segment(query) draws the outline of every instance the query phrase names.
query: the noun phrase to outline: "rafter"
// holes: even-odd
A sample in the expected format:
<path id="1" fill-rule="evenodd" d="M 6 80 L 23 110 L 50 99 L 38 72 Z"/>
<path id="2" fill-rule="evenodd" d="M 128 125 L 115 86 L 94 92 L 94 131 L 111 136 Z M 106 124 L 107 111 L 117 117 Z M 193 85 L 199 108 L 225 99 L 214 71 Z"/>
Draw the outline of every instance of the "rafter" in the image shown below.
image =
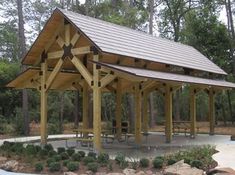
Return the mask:
<path id="1" fill-rule="evenodd" d="M 56 37 L 56 41 L 61 48 L 63 48 L 63 47 L 65 44 L 64 39 L 63 41 L 62 37 L 58 36 Z"/>
<path id="2" fill-rule="evenodd" d="M 92 78 L 92 75 L 91 74 L 88 70 L 80 60 L 80 59 L 75 56 L 74 56 L 71 61 L 74 65 L 84 78 L 91 87 Z"/>
<path id="3" fill-rule="evenodd" d="M 70 24 L 69 23 L 65 25 L 65 43 L 67 47 L 70 43 Z"/>

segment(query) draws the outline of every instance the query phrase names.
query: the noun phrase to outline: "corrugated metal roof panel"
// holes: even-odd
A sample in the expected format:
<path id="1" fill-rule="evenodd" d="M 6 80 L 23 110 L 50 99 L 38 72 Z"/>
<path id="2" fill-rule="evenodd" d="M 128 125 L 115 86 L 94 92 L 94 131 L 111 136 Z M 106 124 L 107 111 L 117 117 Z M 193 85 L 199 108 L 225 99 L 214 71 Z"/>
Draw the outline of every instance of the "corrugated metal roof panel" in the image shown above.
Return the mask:
<path id="1" fill-rule="evenodd" d="M 179 66 L 204 71 L 221 74 L 226 74 L 224 71 L 203 55 L 198 51 L 192 47 L 179 43 L 174 42 L 169 40 L 158 37 L 154 37 L 150 35 L 143 32 L 133 30 L 126 27 L 121 26 L 117 25 L 93 18 L 82 15 L 72 12 L 64 10 L 58 9 L 91 40 L 104 52 L 137 58 L 161 63 Z"/>
<path id="2" fill-rule="evenodd" d="M 184 75 L 176 74 L 172 73 L 162 72 L 144 69 L 142 69 L 130 67 L 115 65 L 104 63 L 97 62 L 97 64 L 107 67 L 111 69 L 120 71 L 137 76 L 142 77 L 153 79 L 156 79 L 160 81 L 169 81 L 186 83 L 195 84 L 212 86 L 228 88 L 235 88 L 235 83 L 233 83 L 221 80 L 215 80 L 202 78 Z"/>

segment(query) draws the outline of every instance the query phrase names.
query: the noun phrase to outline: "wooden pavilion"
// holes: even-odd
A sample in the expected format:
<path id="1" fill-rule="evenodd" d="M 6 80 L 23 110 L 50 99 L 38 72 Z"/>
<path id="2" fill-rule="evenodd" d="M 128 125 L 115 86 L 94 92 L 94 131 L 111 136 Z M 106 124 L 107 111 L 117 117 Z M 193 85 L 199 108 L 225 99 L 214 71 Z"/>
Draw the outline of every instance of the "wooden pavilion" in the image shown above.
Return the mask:
<path id="1" fill-rule="evenodd" d="M 208 91 L 209 101 L 209 110 L 210 134 L 214 134 L 215 116 L 214 97 L 216 92 L 221 90 L 235 88 L 235 84 L 222 80 L 226 73 L 198 51 L 192 47 L 164 39 L 152 36 L 145 33 L 134 30 L 75 13 L 60 9 L 55 9 L 45 26 L 21 63 L 30 67 L 26 70 L 6 86 L 20 89 L 27 88 L 35 88 L 40 92 L 41 104 L 41 121 L 40 125 L 41 143 L 44 144 L 47 142 L 47 96 L 49 90 L 66 90 L 81 91 L 83 98 L 83 112 L 82 116 L 83 128 L 88 128 L 88 93 L 93 92 L 93 119 L 94 147 L 96 151 L 100 151 L 102 147 L 101 140 L 101 98 L 102 92 L 110 91 L 116 93 L 116 118 L 117 136 L 121 133 L 121 103 L 122 93 L 134 93 L 135 105 L 135 143 L 141 144 L 141 131 L 148 131 L 147 99 L 150 92 L 156 90 L 164 94 L 165 102 L 165 112 L 166 142 L 171 142 L 172 138 L 172 94 L 184 84 L 190 84 L 190 105 L 191 135 L 195 137 L 196 131 L 196 95 L 199 91 L 204 90 Z"/>

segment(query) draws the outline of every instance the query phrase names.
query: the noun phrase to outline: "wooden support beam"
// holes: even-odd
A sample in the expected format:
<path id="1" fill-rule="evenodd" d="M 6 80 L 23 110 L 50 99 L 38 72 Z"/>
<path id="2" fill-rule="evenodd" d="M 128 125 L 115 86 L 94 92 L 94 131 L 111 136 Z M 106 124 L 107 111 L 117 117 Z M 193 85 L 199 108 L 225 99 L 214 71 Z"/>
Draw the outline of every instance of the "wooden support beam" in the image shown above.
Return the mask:
<path id="1" fill-rule="evenodd" d="M 196 134 L 196 89 L 193 88 L 195 87 L 190 87 L 190 117 L 191 123 L 190 132 L 191 138 L 195 138 Z"/>
<path id="2" fill-rule="evenodd" d="M 215 93 L 212 87 L 211 89 L 210 87 L 209 92 L 209 112 L 208 110 L 209 114 L 209 121 L 210 129 L 209 133 L 210 135 L 214 135 L 215 121 L 215 102 L 214 104 L 215 100 Z"/>
<path id="3" fill-rule="evenodd" d="M 76 42 L 77 42 L 81 35 L 80 34 L 76 32 L 72 38 L 71 41 L 72 46 L 75 46 Z"/>
<path id="4" fill-rule="evenodd" d="M 58 45 L 59 45 L 62 49 L 65 44 L 64 40 L 59 36 L 57 36 L 56 41 Z"/>
<path id="5" fill-rule="evenodd" d="M 48 51 L 47 58 L 48 59 L 57 59 L 62 57 L 64 53 L 64 52 L 62 49 L 61 51 L 49 52 Z"/>
<path id="6" fill-rule="evenodd" d="M 172 119 L 172 88 L 167 84 L 165 87 L 165 125 L 166 143 L 170 143 L 172 139 L 172 126 L 173 128 Z"/>
<path id="7" fill-rule="evenodd" d="M 115 117 L 116 123 L 116 130 L 117 138 L 120 139 L 121 137 L 121 122 L 122 108 L 121 106 L 122 102 L 122 83 L 120 77 L 117 82 L 116 97 L 116 113 Z"/>
<path id="8" fill-rule="evenodd" d="M 87 54 L 91 53 L 91 47 L 89 46 L 83 46 L 85 47 L 80 47 L 71 49 L 71 53 L 74 55 L 78 55 Z"/>
<path id="9" fill-rule="evenodd" d="M 60 71 L 62 67 L 64 61 L 61 59 L 59 59 L 59 60 L 51 73 L 46 82 L 46 88 L 45 86 L 46 90 L 47 92 L 50 88 L 56 77 Z"/>
<path id="10" fill-rule="evenodd" d="M 106 74 L 108 75 L 104 75 L 106 76 L 104 77 L 100 80 L 101 84 L 101 88 L 104 88 L 105 87 L 110 83 L 116 78 L 116 76 L 111 74 Z"/>
<path id="11" fill-rule="evenodd" d="M 87 129 L 89 126 L 88 112 L 89 108 L 88 110 L 89 97 L 88 88 L 88 84 L 85 82 L 84 81 L 83 88 L 83 92 L 82 90 L 83 96 L 82 94 L 83 99 L 82 104 L 83 105 L 82 116 L 83 126 L 82 124 L 83 129 Z"/>
<path id="12" fill-rule="evenodd" d="M 40 100 L 40 130 L 41 140 L 41 144 L 44 145 L 47 143 L 47 95 L 48 95 L 45 87 L 46 83 L 47 69 L 47 63 L 45 62 L 43 63 L 41 63 L 41 69 L 42 73 L 41 77 Z"/>
<path id="13" fill-rule="evenodd" d="M 148 132 L 149 124 L 148 126 L 149 121 L 148 110 L 148 97 L 149 93 L 144 91 L 143 94 L 143 104 L 142 102 L 143 106 L 143 132 L 147 133 Z"/>
<path id="14" fill-rule="evenodd" d="M 101 151 L 101 88 L 99 87 L 100 71 L 101 70 L 97 69 L 96 64 L 93 64 L 93 109 L 93 124 L 94 142 L 94 147 L 95 151 L 100 153 Z M 92 60 L 98 62 L 99 60 L 99 55 L 94 55 Z"/>
<path id="15" fill-rule="evenodd" d="M 77 69 L 81 74 L 87 82 L 90 87 L 91 85 L 92 80 L 92 76 L 91 74 L 88 70 L 80 60 L 80 59 L 75 56 L 74 56 L 72 60 L 71 60 L 73 64 L 74 64 Z M 94 65 L 96 66 L 95 63 Z"/>
<path id="16" fill-rule="evenodd" d="M 135 122 L 135 143 L 138 145 L 142 144 L 141 143 L 142 138 L 141 131 L 142 127 L 141 129 L 141 102 L 142 104 L 141 97 L 142 97 L 140 84 L 138 83 L 136 83 L 135 88 L 135 117 L 136 115 Z"/>
<path id="17" fill-rule="evenodd" d="M 142 84 L 142 90 L 144 91 L 151 88 L 157 86 L 155 85 L 160 84 L 158 82 L 153 80 L 148 80 L 150 81 L 147 81 L 143 83 Z"/>
<path id="18" fill-rule="evenodd" d="M 70 24 L 69 23 L 65 25 L 65 43 L 67 47 L 70 43 Z"/>

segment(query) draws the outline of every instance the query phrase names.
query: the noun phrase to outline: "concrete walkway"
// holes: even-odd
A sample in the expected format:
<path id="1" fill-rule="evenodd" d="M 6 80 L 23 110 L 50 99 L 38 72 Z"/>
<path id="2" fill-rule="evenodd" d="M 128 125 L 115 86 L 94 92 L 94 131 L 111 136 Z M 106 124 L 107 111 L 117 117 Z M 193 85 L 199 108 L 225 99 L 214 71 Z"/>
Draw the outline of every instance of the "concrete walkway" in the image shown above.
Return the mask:
<path id="1" fill-rule="evenodd" d="M 8 172 L 0 169 L 0 175 L 36 175 L 38 174 L 34 174 L 20 173 Z"/>
<path id="2" fill-rule="evenodd" d="M 235 141 L 230 141 L 230 135 L 218 135 L 210 136 L 206 134 L 199 134 L 195 139 L 191 139 L 189 136 L 185 137 L 182 133 L 173 137 L 172 143 L 170 144 L 165 143 L 165 137 L 163 133 L 159 133 L 153 132 L 155 133 L 151 133 L 147 140 L 143 137 L 142 147 L 138 148 L 134 145 L 134 138 L 130 138 L 128 142 L 119 142 L 115 141 L 111 144 L 104 144 L 104 151 L 110 154 L 111 156 L 119 152 L 127 153 L 127 156 L 135 158 L 147 157 L 152 158 L 158 155 L 161 155 L 177 151 L 181 149 L 187 149 L 188 147 L 202 145 L 208 145 L 206 144 L 215 145 L 219 152 L 212 156 L 218 163 L 218 167 L 230 167 L 235 169 Z M 50 139 L 62 139 L 60 140 L 54 140 L 47 142 L 52 144 L 55 149 L 58 147 L 65 147 L 65 138 L 75 137 L 75 134 L 62 134 L 60 135 L 51 135 L 47 137 Z M 39 144 L 40 136 L 33 136 L 29 137 L 22 137 L 6 139 L 0 140 L 0 146 L 4 141 L 19 142 L 29 142 L 36 141 L 36 144 Z M 68 144 L 71 146 L 76 146 L 76 142 Z M 86 147 L 84 151 L 89 152 Z"/>

